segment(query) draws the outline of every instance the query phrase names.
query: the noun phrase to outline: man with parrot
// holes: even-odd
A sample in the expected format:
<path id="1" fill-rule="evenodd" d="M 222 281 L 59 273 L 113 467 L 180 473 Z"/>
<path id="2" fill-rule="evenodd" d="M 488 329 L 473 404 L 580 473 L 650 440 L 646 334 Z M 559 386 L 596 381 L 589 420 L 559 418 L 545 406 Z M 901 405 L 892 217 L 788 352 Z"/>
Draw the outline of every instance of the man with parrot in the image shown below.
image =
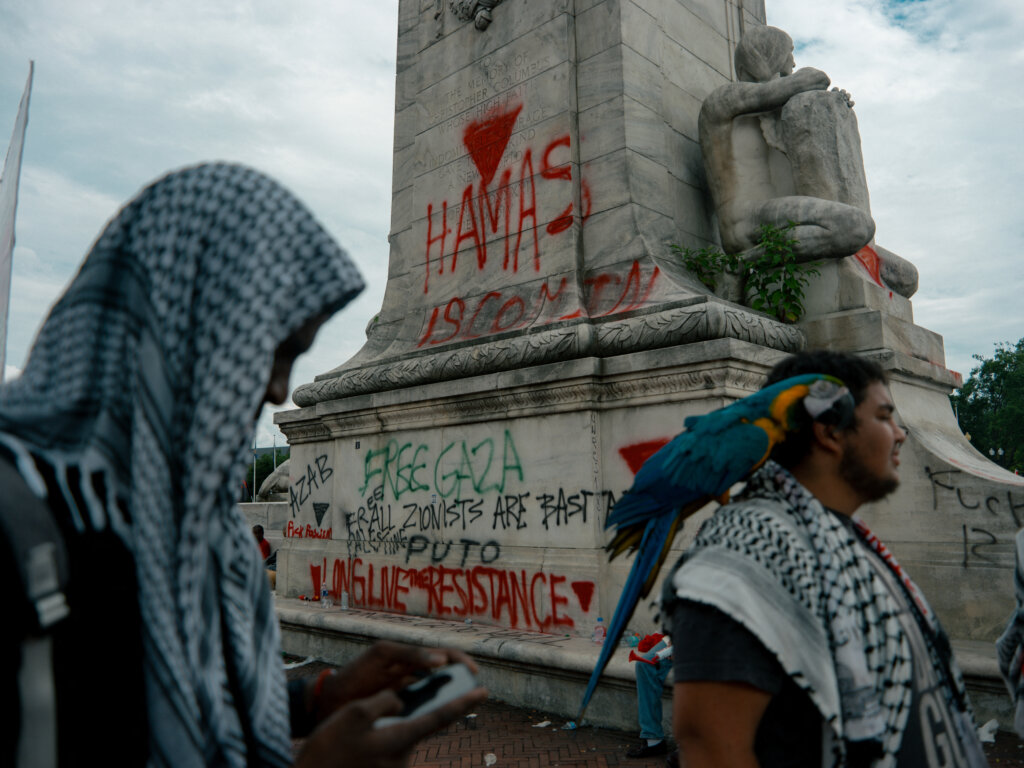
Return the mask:
<path id="1" fill-rule="evenodd" d="M 852 355 L 817 350 L 791 356 L 773 368 L 762 391 L 713 413 L 687 419 L 685 431 L 650 458 L 608 518 L 617 533 L 607 548 L 615 555 L 636 549 L 634 565 L 610 626 L 608 642 L 614 646 L 641 596 L 648 593 L 681 521 L 712 497 L 725 501 L 731 485 L 746 479 L 743 491 L 709 518 L 664 583 L 661 614 L 674 643 L 673 725 L 683 764 L 689 768 L 743 766 L 986 766 L 962 679 L 947 638 L 920 591 L 881 542 L 854 514 L 860 506 L 889 495 L 899 484 L 899 451 L 907 435 L 897 423 L 885 375 L 875 363 Z M 604 668 L 599 658 L 592 684 Z"/>

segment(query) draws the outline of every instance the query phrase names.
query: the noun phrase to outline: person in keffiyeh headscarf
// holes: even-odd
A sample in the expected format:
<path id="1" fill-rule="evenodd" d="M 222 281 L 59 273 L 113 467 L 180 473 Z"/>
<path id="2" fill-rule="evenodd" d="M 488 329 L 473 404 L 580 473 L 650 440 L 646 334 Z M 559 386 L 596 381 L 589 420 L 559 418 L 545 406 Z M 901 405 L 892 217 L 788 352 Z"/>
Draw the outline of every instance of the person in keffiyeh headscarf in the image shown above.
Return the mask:
<path id="1" fill-rule="evenodd" d="M 292 361 L 308 347 L 320 325 L 361 291 L 364 283 L 347 256 L 291 193 L 257 171 L 229 164 L 208 164 L 171 173 L 147 187 L 107 224 L 76 276 L 41 328 L 21 377 L 0 389 L 0 467 L 45 501 L 67 544 L 67 617 L 53 630 L 58 762 L 192 766 L 286 765 L 291 762 L 289 711 L 275 616 L 259 553 L 233 498 L 244 473 L 246 447 L 263 401 L 283 402 Z M 398 698 L 383 693 L 355 712 L 343 708 L 308 743 L 333 745 L 332 764 L 374 765 L 381 749 L 365 716 L 394 712 Z M 399 683 L 369 673 L 399 659 L 408 667 L 439 665 L 452 656 L 391 645 L 378 649 L 358 680 L 332 676 L 309 726 L 339 705 Z M 407 733 L 392 734 L 388 760 L 412 745 L 403 741 L 460 713 L 451 710 Z M 13 675 L 9 666 L 0 686 L 8 699 Z"/>
<path id="2" fill-rule="evenodd" d="M 1024 739 L 1024 672 L 1021 667 L 1024 663 L 1024 528 L 1017 533 L 1015 540 L 1015 552 L 1016 564 L 1014 578 L 1016 605 L 1001 636 L 996 640 L 997 658 L 1001 674 L 1005 682 L 1014 705 L 1014 730 Z"/>
<path id="3" fill-rule="evenodd" d="M 662 606 L 674 645 L 674 726 L 683 762 L 688 767 L 742 765 L 832 768 L 981 768 L 988 765 L 974 722 L 967 690 L 947 636 L 925 596 L 881 540 L 856 515 L 861 508 L 892 493 L 900 483 L 900 450 L 906 439 L 882 367 L 868 358 L 825 349 L 797 353 L 779 362 L 768 374 L 766 387 L 799 375 L 824 374 L 843 381 L 848 394 L 823 411 L 794 409 L 790 428 L 761 469 L 748 478 L 743 490 L 706 520 L 663 587 Z"/>

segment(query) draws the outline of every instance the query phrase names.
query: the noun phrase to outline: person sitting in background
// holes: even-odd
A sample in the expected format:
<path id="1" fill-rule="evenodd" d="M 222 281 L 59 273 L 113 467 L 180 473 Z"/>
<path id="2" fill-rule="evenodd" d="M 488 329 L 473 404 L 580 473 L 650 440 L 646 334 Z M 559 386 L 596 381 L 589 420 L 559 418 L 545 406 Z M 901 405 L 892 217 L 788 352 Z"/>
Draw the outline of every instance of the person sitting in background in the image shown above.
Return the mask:
<path id="1" fill-rule="evenodd" d="M 271 548 L 269 543 L 264 537 L 264 529 L 262 525 L 257 524 L 252 527 L 252 532 L 258 545 L 262 557 L 265 561 L 271 556 Z"/>
<path id="2" fill-rule="evenodd" d="M 27 552 L 13 546 L 0 561 L 17 571 L 7 583 L 22 584 L 14 633 L 3 634 L 0 695 L 16 715 L 0 720 L 0 764 L 232 766 L 280 766 L 292 763 L 289 700 L 281 658 L 279 631 L 263 564 L 233 497 L 245 471 L 248 442 L 263 402 L 284 403 L 292 364 L 311 344 L 319 327 L 363 289 L 362 279 L 345 254 L 294 196 L 266 176 L 245 167 L 213 163 L 173 172 L 145 188 L 110 221 L 39 331 L 22 376 L 0 388 L 0 468 L 5 473 L 3 505 L 23 498 L 21 527 L 52 518 L 59 535 Z M 449 723 L 487 695 L 481 688 L 425 716 L 377 730 L 372 722 L 402 708 L 395 691 L 414 673 L 466 657 L 459 652 L 388 644 L 372 649 L 343 674 L 303 684 L 290 719 L 312 730 L 297 765 L 370 767 L 403 765 L 417 740 Z M 46 726 L 51 738 L 27 737 Z M 38 654 L 42 634 L 52 648 Z M 15 539 L 0 536 L 3 549 Z"/>
<path id="3" fill-rule="evenodd" d="M 664 682 L 672 668 L 672 656 L 671 637 L 659 633 L 644 636 L 635 650 L 630 652 L 629 661 L 635 661 L 636 681 L 641 744 L 625 752 L 631 758 L 646 758 L 667 753 L 668 748 L 662 723 L 662 698 Z"/>

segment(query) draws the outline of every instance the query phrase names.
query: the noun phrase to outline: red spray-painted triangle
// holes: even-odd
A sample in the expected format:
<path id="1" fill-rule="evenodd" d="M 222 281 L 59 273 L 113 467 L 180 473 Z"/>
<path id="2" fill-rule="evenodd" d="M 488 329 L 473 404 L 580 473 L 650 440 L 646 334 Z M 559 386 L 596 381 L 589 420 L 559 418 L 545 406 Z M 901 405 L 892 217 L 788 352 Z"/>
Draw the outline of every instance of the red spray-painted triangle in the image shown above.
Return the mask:
<path id="1" fill-rule="evenodd" d="M 517 118 L 522 109 L 522 104 L 506 111 L 499 106 L 488 112 L 481 121 L 471 122 L 466 128 L 464 134 L 464 143 L 477 168 L 485 187 L 490 183 L 496 172 L 509 141 Z"/>
<path id="2" fill-rule="evenodd" d="M 878 285 L 884 287 L 880 274 L 880 259 L 876 251 L 868 245 L 864 245 L 854 256 L 868 272 L 872 280 Z"/>
<path id="3" fill-rule="evenodd" d="M 669 442 L 669 438 L 662 438 L 654 440 L 633 444 L 619 449 L 619 453 L 623 457 L 633 474 L 636 474 L 647 459 Z"/>
<path id="4" fill-rule="evenodd" d="M 595 584 L 591 581 L 575 581 L 570 583 L 571 587 L 577 596 L 581 607 L 585 613 L 589 611 L 595 588 Z"/>

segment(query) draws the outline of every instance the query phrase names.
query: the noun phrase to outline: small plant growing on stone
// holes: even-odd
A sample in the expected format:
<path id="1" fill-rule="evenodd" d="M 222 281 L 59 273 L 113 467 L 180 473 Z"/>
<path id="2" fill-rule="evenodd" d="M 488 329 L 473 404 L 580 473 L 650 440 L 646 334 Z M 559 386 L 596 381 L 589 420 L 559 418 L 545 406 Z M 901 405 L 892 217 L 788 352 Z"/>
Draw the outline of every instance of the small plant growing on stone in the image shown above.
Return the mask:
<path id="1" fill-rule="evenodd" d="M 796 223 L 790 222 L 784 227 L 765 224 L 761 226 L 758 244 L 745 258 L 738 254 L 727 255 L 711 247 L 705 247 L 698 250 L 672 245 L 672 249 L 680 254 L 684 266 L 712 291 L 716 290 L 720 276 L 726 273 L 742 277 L 745 294 L 751 296 L 750 306 L 789 324 L 798 321 L 804 312 L 804 291 L 811 277 L 820 274 L 814 265 L 798 262 L 794 249 L 798 241 L 789 235 Z"/>
<path id="2" fill-rule="evenodd" d="M 697 251 L 673 244 L 671 248 L 680 254 L 685 268 L 695 276 L 706 287 L 713 291 L 717 290 L 718 279 L 724 273 L 739 274 L 742 268 L 741 260 L 739 255 L 728 255 L 710 246 L 706 246 Z"/>

